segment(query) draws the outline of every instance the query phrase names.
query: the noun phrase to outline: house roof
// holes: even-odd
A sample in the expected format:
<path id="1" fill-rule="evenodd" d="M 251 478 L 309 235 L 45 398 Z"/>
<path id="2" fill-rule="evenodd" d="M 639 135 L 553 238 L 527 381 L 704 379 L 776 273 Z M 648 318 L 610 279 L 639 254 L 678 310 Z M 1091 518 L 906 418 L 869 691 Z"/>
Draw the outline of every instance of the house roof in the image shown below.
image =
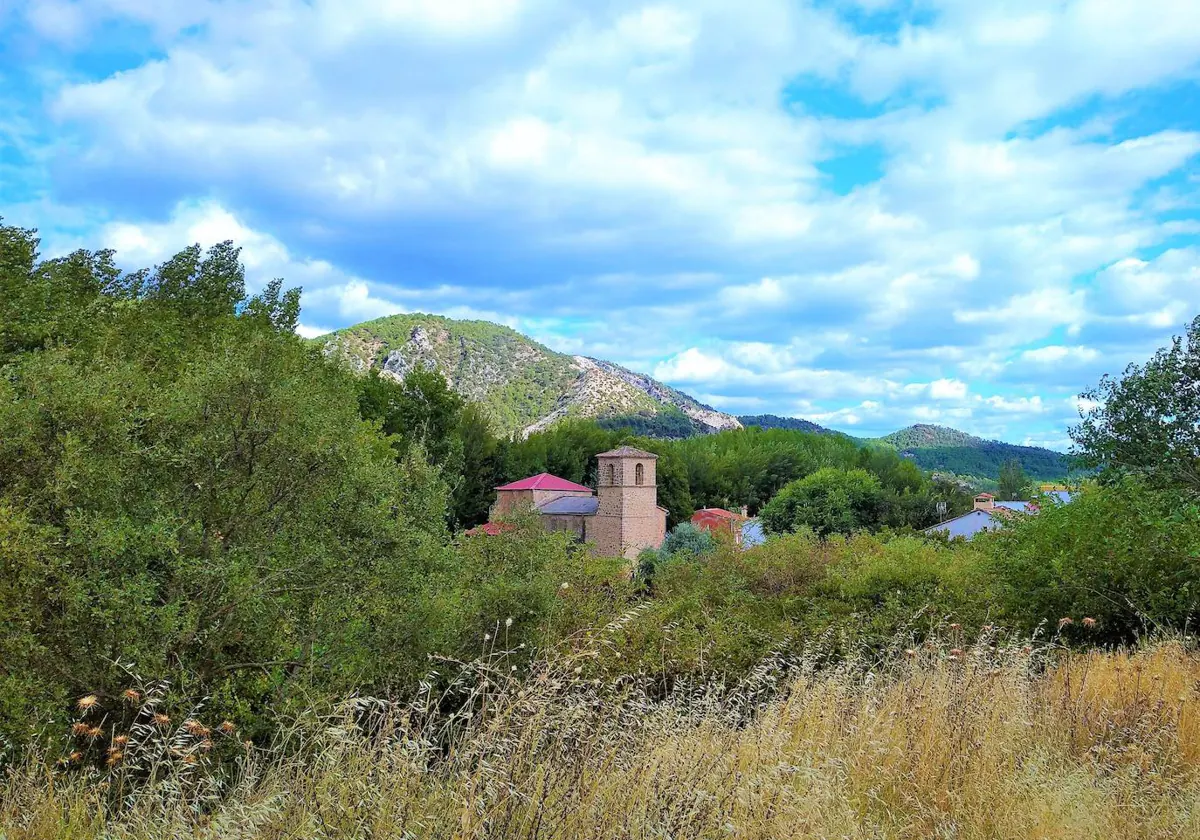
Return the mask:
<path id="1" fill-rule="evenodd" d="M 539 506 L 538 510 L 542 514 L 594 515 L 598 510 L 599 499 L 595 496 L 564 496 L 549 501 Z"/>
<path id="2" fill-rule="evenodd" d="M 616 449 L 600 453 L 596 456 L 597 458 L 610 457 L 629 457 L 649 459 L 657 459 L 658 456 L 652 453 L 629 446 L 622 446 Z"/>
<path id="3" fill-rule="evenodd" d="M 539 490 L 574 492 L 593 492 L 590 488 L 580 485 L 547 473 L 542 473 L 531 477 L 494 488 L 499 491 Z"/>
<path id="4" fill-rule="evenodd" d="M 711 517 L 734 520 L 737 519 L 745 519 L 749 518 L 739 514 L 725 509 L 717 508 L 705 508 L 696 511 L 693 515 L 692 519 L 701 518 L 707 518 Z"/>

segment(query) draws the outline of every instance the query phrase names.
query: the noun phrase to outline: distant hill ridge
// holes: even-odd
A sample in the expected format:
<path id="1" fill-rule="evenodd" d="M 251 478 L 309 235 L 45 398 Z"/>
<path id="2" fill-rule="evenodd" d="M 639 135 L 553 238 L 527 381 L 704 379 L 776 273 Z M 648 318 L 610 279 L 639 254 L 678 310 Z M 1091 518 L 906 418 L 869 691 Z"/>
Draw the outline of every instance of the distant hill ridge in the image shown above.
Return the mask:
<path id="1" fill-rule="evenodd" d="M 595 419 L 610 428 L 621 427 L 652 436 L 679 437 L 751 426 L 828 434 L 845 434 L 801 418 L 764 415 L 730 416 L 648 376 L 604 360 L 556 352 L 508 327 L 480 320 L 457 320 L 429 314 L 405 314 L 385 317 L 343 329 L 313 340 L 360 372 L 372 369 L 398 379 L 417 366 L 439 370 L 458 394 L 484 407 L 498 432 L 528 434 L 570 417 Z M 876 440 L 853 439 L 862 443 L 894 447 L 924 470 L 948 472 L 985 481 L 995 479 L 1001 464 L 1016 457 L 1032 479 L 1061 479 L 1069 470 L 1068 458 L 1050 450 L 989 441 L 946 427 L 919 423 Z"/>
<path id="2" fill-rule="evenodd" d="M 565 418 L 633 418 L 652 427 L 656 418 L 679 433 L 702 433 L 738 428 L 742 425 L 734 418 L 652 378 L 608 361 L 559 353 L 506 326 L 484 321 L 458 320 L 427 314 L 402 314 L 373 320 L 319 337 L 327 353 L 339 355 L 356 370 L 378 369 L 382 375 L 400 378 L 417 366 L 440 371 L 455 391 L 486 409 L 498 432 L 529 434 Z"/>
<path id="3" fill-rule="evenodd" d="M 952 428 L 929 424 L 916 424 L 876 439 L 855 439 L 867 444 L 893 447 L 926 471 L 949 473 L 973 480 L 975 485 L 986 485 L 998 476 L 1001 465 L 1010 460 L 1018 460 L 1030 478 L 1045 481 L 1061 479 L 1070 473 L 1070 459 L 1061 453 L 1040 447 L 1024 446 L 983 439 Z M 744 426 L 791 429 L 827 434 L 843 434 L 807 420 L 769 415 L 738 417 Z"/>

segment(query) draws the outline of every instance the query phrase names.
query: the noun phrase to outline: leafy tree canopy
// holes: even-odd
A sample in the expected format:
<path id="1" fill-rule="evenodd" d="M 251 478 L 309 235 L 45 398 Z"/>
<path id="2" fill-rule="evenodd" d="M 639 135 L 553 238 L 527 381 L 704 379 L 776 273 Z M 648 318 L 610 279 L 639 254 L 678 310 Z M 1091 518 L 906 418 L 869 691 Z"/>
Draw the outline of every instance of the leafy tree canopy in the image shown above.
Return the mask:
<path id="1" fill-rule="evenodd" d="M 1120 377 L 1104 376 L 1096 387 L 1081 394 L 1081 398 L 1089 407 L 1082 415 L 1082 422 L 1071 430 L 1076 452 L 1087 465 L 1101 469 L 1106 480 L 1113 481 L 1124 475 L 1139 475 L 1159 486 L 1178 486 L 1200 493 L 1200 315 L 1191 324 L 1183 337 L 1174 337 L 1170 346 L 1159 350 L 1145 365 L 1130 364 Z"/>

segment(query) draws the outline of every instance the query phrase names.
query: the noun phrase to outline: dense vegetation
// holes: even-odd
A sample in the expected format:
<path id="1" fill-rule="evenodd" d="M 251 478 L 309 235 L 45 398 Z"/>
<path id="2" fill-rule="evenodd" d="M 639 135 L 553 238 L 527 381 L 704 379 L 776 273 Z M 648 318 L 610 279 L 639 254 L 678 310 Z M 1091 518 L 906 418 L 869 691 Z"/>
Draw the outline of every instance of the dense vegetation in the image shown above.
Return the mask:
<path id="1" fill-rule="evenodd" d="M 812 710 L 822 690 L 851 728 L 883 719 L 903 745 L 919 735 L 930 774 L 927 786 L 864 790 L 851 804 L 841 786 L 829 795 L 861 820 L 885 797 L 888 818 L 928 827 L 992 783 L 1025 784 L 1030 776 L 985 775 L 974 754 L 1038 758 L 1034 772 L 1106 779 L 1138 769 L 1177 773 L 1157 801 L 1164 807 L 1193 801 L 1194 720 L 1175 700 L 1118 694 L 1135 719 L 1079 711 L 1095 694 L 1060 693 L 1053 659 L 1021 660 L 1024 637 L 1049 658 L 1060 645 L 1134 643 L 1141 633 L 1187 630 L 1200 594 L 1200 519 L 1191 444 L 1174 426 L 1200 341 L 1166 351 L 1167 359 L 1114 384 L 1129 411 L 1092 412 L 1075 435 L 1098 474 L 1074 499 L 963 545 L 916 533 L 937 500 L 965 504 L 961 489 L 935 481 L 892 448 L 862 447 L 844 436 L 755 428 L 675 441 L 650 440 L 576 420 L 521 440 L 496 438 L 484 415 L 427 370 L 400 379 L 356 374 L 293 334 L 299 297 L 276 282 L 248 296 L 235 247 L 190 248 L 155 269 L 124 275 L 104 251 L 40 262 L 34 232 L 0 226 L 0 615 L 0 762 L 62 760 L 58 772 L 6 777 L 0 797 L 1 818 L 22 831 L 90 836 L 140 801 L 167 821 L 238 812 L 285 794 L 286 830 L 303 836 L 362 830 L 344 804 L 364 801 L 487 822 L 483 834 L 518 836 L 538 819 L 527 807 L 533 784 L 548 808 L 592 806 L 569 797 L 628 791 L 622 773 L 642 766 L 645 826 L 662 827 L 654 803 L 711 777 L 690 775 L 692 749 L 713 769 L 757 734 L 786 741 L 800 724 L 779 721 L 792 701 Z M 777 535 L 750 551 L 682 529 L 643 576 L 621 559 L 596 558 L 522 514 L 498 537 L 465 537 L 459 526 L 480 517 L 497 482 L 546 470 L 578 482 L 591 480 L 595 453 L 626 441 L 659 452 L 659 497 L 678 521 L 695 507 L 748 505 Z M 549 740 L 494 775 L 487 760 L 550 725 L 565 708 L 608 717 L 569 742 Z M 826 743 L 865 767 L 892 766 L 867 735 Z M 370 708 L 403 710 L 387 724 L 411 728 L 373 743 Z M 900 720 L 872 712 L 889 696 L 934 712 Z M 708 794 L 729 797 L 696 813 L 726 815 L 742 789 L 716 780 Z M 615 741 L 629 720 L 666 721 L 667 731 Z M 342 723 L 303 730 L 303 720 L 328 722 L 346 697 L 365 697 Z M 519 708 L 518 720 L 477 717 L 498 685 L 510 692 L 486 709 Z M 1124 447 L 1135 404 L 1147 449 Z M 914 682 L 907 664 L 871 669 L 895 656 L 924 657 Z M 1192 653 L 1174 652 L 1162 673 L 1196 668 Z M 655 786 L 650 768 L 678 763 L 671 785 Z M 830 753 L 818 746 L 784 750 L 788 760 Z M 796 701 L 770 699 L 798 677 Z M 544 702 L 547 692 L 570 691 L 573 705 Z M 274 743 L 253 772 L 244 757 Z M 1088 816 L 1116 818 L 1093 796 Z M 587 767 L 595 786 L 565 785 Z M 320 756 L 303 751 L 322 732 Z"/>
<path id="2" fill-rule="evenodd" d="M 738 420 L 746 427 L 755 426 L 765 429 L 781 429 L 828 434 L 842 434 L 804 419 L 792 417 L 784 417 L 766 414 L 767 415 L 749 415 L 739 416 Z"/>
<path id="3" fill-rule="evenodd" d="M 1072 472 L 1072 460 L 1063 454 L 1039 447 L 1021 446 L 995 441 L 984 440 L 953 429 L 944 427 L 918 424 L 881 438 L 880 442 L 900 451 L 922 469 L 962 477 L 978 487 L 990 489 L 1002 467 L 1014 460 L 1020 464 L 1031 480 L 1053 482 L 1065 480 Z"/>

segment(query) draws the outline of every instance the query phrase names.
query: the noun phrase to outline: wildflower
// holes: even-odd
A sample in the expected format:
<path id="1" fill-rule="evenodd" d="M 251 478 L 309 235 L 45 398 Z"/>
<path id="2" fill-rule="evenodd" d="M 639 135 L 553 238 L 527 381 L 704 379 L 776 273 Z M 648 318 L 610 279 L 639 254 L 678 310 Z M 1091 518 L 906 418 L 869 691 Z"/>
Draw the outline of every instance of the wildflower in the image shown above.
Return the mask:
<path id="1" fill-rule="evenodd" d="M 167 714 L 161 713 L 154 713 L 152 720 L 154 724 L 159 727 L 165 727 L 171 725 L 171 719 Z"/>
<path id="2" fill-rule="evenodd" d="M 118 748 L 123 748 L 128 744 L 129 740 L 129 736 L 125 735 L 120 735 L 113 738 L 113 745 Z"/>
<path id="3" fill-rule="evenodd" d="M 89 710 L 98 705 L 99 699 L 94 693 L 80 698 L 77 702 L 77 707 L 80 711 L 85 713 Z"/>
<path id="4" fill-rule="evenodd" d="M 961 629 L 961 623 L 951 623 L 948 628 L 953 631 L 957 631 Z"/>
<path id="5" fill-rule="evenodd" d="M 85 736 L 89 733 L 91 728 L 88 724 L 82 722 L 78 722 L 72 725 L 72 734 L 76 736 Z"/>
<path id="6" fill-rule="evenodd" d="M 186 719 L 183 725 L 184 730 L 190 734 L 195 735 L 200 734 L 204 727 L 198 720 L 192 719 Z"/>
<path id="7" fill-rule="evenodd" d="M 231 735 L 236 731 L 236 727 L 232 721 L 226 720 L 219 725 L 218 729 L 222 734 Z"/>
<path id="8" fill-rule="evenodd" d="M 243 746 L 246 750 L 250 750 L 253 746 L 253 742 L 250 740 L 246 740 L 243 742 Z"/>
<path id="9" fill-rule="evenodd" d="M 115 765 L 123 759 L 123 753 L 121 750 L 113 749 L 108 750 L 107 763 L 110 767 Z"/>
<path id="10" fill-rule="evenodd" d="M 512 617 L 508 617 L 507 619 L 506 617 L 505 625 L 506 629 L 511 627 L 513 623 L 513 619 Z"/>
<path id="11" fill-rule="evenodd" d="M 1092 617 L 1085 617 L 1082 621 L 1083 626 L 1090 629 L 1095 627 L 1097 623 L 1096 619 Z"/>
<path id="12" fill-rule="evenodd" d="M 131 704 L 136 704 L 141 698 L 140 692 L 132 688 L 128 688 L 121 695 L 123 699 Z"/>
<path id="13" fill-rule="evenodd" d="M 985 633 L 990 633 L 994 629 L 992 624 L 988 624 L 982 626 L 981 631 Z"/>
<path id="14" fill-rule="evenodd" d="M 193 754 L 190 753 L 183 756 L 183 762 L 186 764 L 195 764 L 197 761 L 197 757 Z"/>
<path id="15" fill-rule="evenodd" d="M 84 757 L 82 751 L 73 751 L 69 756 L 69 760 L 74 763 L 78 763 L 82 761 L 83 757 Z"/>
<path id="16" fill-rule="evenodd" d="M 1058 627 L 1060 630 L 1067 626 L 1071 625 L 1074 623 L 1072 618 L 1068 617 L 1062 617 L 1058 623 Z"/>
<path id="17" fill-rule="evenodd" d="M 485 633 L 484 636 L 484 641 L 490 641 L 492 637 L 490 633 Z"/>
<path id="18" fill-rule="evenodd" d="M 207 752 L 211 751 L 214 745 L 212 741 L 206 738 L 200 743 L 199 747 L 202 751 Z"/>
<path id="19" fill-rule="evenodd" d="M 569 583 L 565 582 L 563 582 L 560 586 L 560 590 L 565 591 L 569 589 Z"/>

